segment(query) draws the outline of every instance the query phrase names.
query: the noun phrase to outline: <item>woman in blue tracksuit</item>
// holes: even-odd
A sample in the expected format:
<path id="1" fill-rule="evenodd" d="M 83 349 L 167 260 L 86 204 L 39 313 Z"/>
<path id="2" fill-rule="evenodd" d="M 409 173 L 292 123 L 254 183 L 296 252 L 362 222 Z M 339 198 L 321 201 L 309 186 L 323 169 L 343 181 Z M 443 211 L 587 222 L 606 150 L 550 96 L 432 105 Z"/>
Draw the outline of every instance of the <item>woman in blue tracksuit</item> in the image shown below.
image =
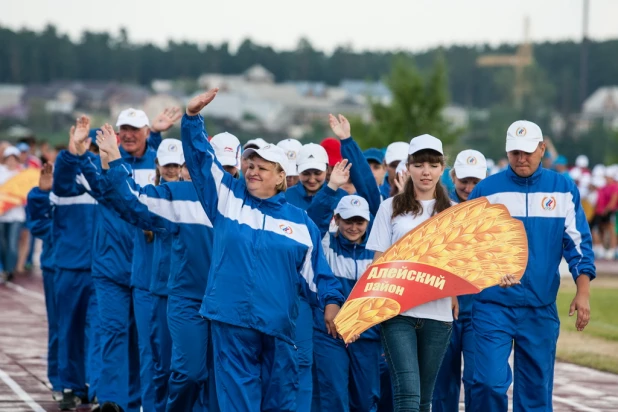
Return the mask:
<path id="1" fill-rule="evenodd" d="M 337 333 L 333 321 L 343 301 L 339 283 L 334 277 L 324 257 L 317 228 L 304 211 L 287 203 L 284 195 L 286 180 L 283 166 L 288 161 L 283 150 L 273 145 L 247 150 L 243 155 L 249 164 L 245 177 L 245 184 L 240 183 L 224 170 L 215 158 L 213 149 L 208 141 L 200 111 L 216 96 L 217 88 L 191 99 L 180 125 L 186 163 L 201 203 L 215 230 L 213 258 L 206 291 L 200 313 L 211 321 L 211 326 L 217 395 L 221 411 L 297 411 L 296 394 L 298 387 L 298 363 L 295 342 L 295 325 L 298 315 L 299 295 L 304 285 L 318 294 L 325 311 L 326 328 L 334 337 Z"/>
<path id="2" fill-rule="evenodd" d="M 52 165 L 48 163 L 43 166 L 38 187 L 33 188 L 28 194 L 26 208 L 27 219 L 26 223 L 33 236 L 42 239 L 43 245 L 40 259 L 43 276 L 43 282 L 48 323 L 48 339 L 47 372 L 48 379 L 52 386 L 52 391 L 60 393 L 64 389 L 58 375 L 58 341 L 56 299 L 54 288 L 54 255 L 52 229 L 53 224 L 52 217 L 53 208 L 50 199 L 53 176 Z"/>
<path id="3" fill-rule="evenodd" d="M 153 266 L 160 268 L 153 276 L 152 290 L 154 297 L 167 296 L 167 318 L 153 320 L 158 324 L 154 329 L 162 330 L 164 325 L 168 325 L 172 343 L 171 352 L 171 374 L 169 378 L 168 395 L 162 408 L 157 398 L 157 409 L 175 410 L 207 410 L 202 394 L 207 377 L 208 323 L 198 314 L 206 283 L 206 276 L 202 271 L 210 265 L 212 245 L 212 226 L 198 201 L 193 185 L 189 182 L 174 182 L 180 171 L 167 165 L 183 163 L 181 142 L 175 139 L 167 139 L 162 142 L 157 155 L 157 162 L 166 181 L 160 185 L 138 186 L 133 179 L 130 166 L 123 162 L 111 134 L 104 129 L 100 147 L 107 157 L 103 164 L 103 168 L 111 167 L 105 176 L 106 184 L 110 190 L 106 193 L 123 219 L 142 229 L 154 232 L 156 256 Z M 163 338 L 157 337 L 161 343 Z"/>
<path id="4" fill-rule="evenodd" d="M 462 378 L 462 354 L 463 356 L 463 379 L 465 398 L 464 396 L 466 411 L 470 406 L 470 392 L 474 367 L 474 342 L 471 315 L 473 295 L 463 295 L 458 297 L 459 310 L 458 317 L 454 320 L 450 342 L 437 377 L 433 396 L 432 411 L 441 412 L 459 412 L 459 403 Z M 483 154 L 475 150 L 464 150 L 457 155 L 453 168 L 448 172 L 455 188 L 448 194 L 452 201 L 458 203 L 465 202 L 476 185 L 487 176 L 487 163 Z"/>
<path id="5" fill-rule="evenodd" d="M 382 350 L 378 327 L 373 328 L 362 334 L 359 340 L 349 346 L 339 339 L 334 340 L 324 331 L 323 322 L 318 321 L 323 317 L 323 313 L 318 307 L 313 307 L 314 316 L 317 321 L 314 325 L 314 381 L 312 409 L 316 411 L 375 411 L 380 397 L 380 366 Z M 366 200 L 360 196 L 350 195 L 337 200 L 336 189 L 348 181 L 350 165 L 346 166 L 348 161 L 344 160 L 333 168 L 327 188 L 317 193 L 308 214 L 319 227 L 327 260 L 336 276 L 341 283 L 345 296 L 349 295 L 356 282 L 373 259 L 373 252 L 365 249 L 366 235 L 371 220 L 369 206 Z M 338 229 L 336 233 L 329 233 L 330 222 L 333 216 L 333 209 Z"/>

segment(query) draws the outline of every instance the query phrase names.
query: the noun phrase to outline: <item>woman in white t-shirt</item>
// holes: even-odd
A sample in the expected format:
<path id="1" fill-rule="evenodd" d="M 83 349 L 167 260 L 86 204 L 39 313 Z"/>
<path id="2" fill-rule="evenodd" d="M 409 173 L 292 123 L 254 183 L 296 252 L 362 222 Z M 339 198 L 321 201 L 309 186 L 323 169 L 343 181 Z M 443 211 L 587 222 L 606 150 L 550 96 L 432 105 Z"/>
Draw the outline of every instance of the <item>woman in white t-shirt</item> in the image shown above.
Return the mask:
<path id="1" fill-rule="evenodd" d="M 393 384 L 395 411 L 430 411 L 434 385 L 444 354 L 448 345 L 452 329 L 454 299 L 444 298 L 418 306 L 382 323 L 381 337 Z M 401 193 L 384 201 L 380 207 L 367 243 L 366 249 L 375 251 L 374 259 L 378 258 L 393 244 L 410 231 L 434 215 L 453 205 L 440 181 L 445 165 L 445 161 L 441 140 L 426 134 L 411 139 L 408 153 L 407 170 L 410 177 L 406 182 Z"/>
<path id="2" fill-rule="evenodd" d="M 21 205 L 12 208 L 0 215 L 0 272 L 7 272 L 1 276 L 11 279 L 16 269 L 18 254 L 18 249 L 19 235 L 25 221 L 25 207 Z M 22 169 L 19 160 L 20 152 L 15 146 L 10 146 L 5 148 L 2 154 L 2 162 L 0 162 L 0 185 L 4 184 L 8 180 L 19 173 Z"/>

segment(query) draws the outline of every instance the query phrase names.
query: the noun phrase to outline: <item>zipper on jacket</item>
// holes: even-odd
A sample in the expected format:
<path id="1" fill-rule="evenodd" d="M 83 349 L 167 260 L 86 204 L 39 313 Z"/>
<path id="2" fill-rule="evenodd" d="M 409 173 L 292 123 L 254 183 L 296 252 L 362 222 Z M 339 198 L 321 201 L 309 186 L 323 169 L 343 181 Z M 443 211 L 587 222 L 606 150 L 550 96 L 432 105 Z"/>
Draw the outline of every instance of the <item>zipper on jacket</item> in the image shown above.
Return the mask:
<path id="1" fill-rule="evenodd" d="M 356 256 L 356 251 L 357 245 L 355 242 L 353 249 L 353 257 L 355 264 L 355 280 L 358 281 L 358 264 Z"/>

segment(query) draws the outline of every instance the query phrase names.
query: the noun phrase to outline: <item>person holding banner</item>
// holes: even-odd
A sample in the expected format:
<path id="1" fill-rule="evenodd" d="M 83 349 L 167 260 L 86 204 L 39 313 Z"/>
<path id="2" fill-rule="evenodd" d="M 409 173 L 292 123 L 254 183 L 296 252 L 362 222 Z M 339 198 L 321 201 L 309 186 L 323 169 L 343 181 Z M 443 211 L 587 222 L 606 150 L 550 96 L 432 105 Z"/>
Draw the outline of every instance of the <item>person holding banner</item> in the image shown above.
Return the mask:
<path id="1" fill-rule="evenodd" d="M 362 334 L 360 339 L 348 346 L 340 339 L 333 340 L 326 331 L 323 320 L 323 310 L 314 306 L 314 331 L 313 336 L 314 374 L 313 409 L 321 411 L 374 411 L 380 398 L 380 366 L 382 350 L 379 334 L 379 327 L 374 327 Z M 340 201 L 337 195 L 337 189 L 349 181 L 351 164 L 344 160 L 334 166 L 327 186 L 316 195 L 307 213 L 318 226 L 327 260 L 340 283 L 346 297 L 372 260 L 373 252 L 365 249 L 367 231 L 371 217 L 368 202 L 362 197 L 355 195 L 344 196 Z M 329 233 L 329 228 L 334 212 L 337 228 L 337 233 Z M 377 184 L 374 191 L 378 191 Z"/>
<path id="2" fill-rule="evenodd" d="M 286 178 L 284 168 L 288 160 L 283 150 L 273 144 L 245 151 L 242 156 L 249 162 L 242 184 L 225 171 L 215 157 L 213 148 L 208 141 L 203 118 L 198 114 L 216 97 L 216 88 L 192 98 L 181 121 L 181 133 L 186 163 L 201 204 L 214 227 L 213 254 L 215 260 L 210 268 L 206 290 L 200 313 L 210 320 L 214 359 L 219 363 L 214 372 L 220 409 L 226 411 L 251 411 L 262 410 L 297 411 L 296 401 L 298 386 L 298 356 L 295 344 L 295 325 L 299 309 L 299 296 L 303 287 L 317 293 L 324 306 L 324 320 L 328 331 L 335 339 L 337 335 L 334 319 L 343 301 L 340 284 L 333 275 L 324 256 L 318 229 L 304 211 L 289 204 L 285 201 Z"/>
<path id="3" fill-rule="evenodd" d="M 596 275 L 590 230 L 581 205 L 579 192 L 573 181 L 540 165 L 546 148 L 541 128 L 532 122 L 519 120 L 510 125 L 506 135 L 506 149 L 509 165 L 506 170 L 486 178 L 475 187 L 468 200 L 485 197 L 491 202 L 505 205 L 513 217 L 523 222 L 527 235 L 529 260 L 520 285 L 507 290 L 492 287 L 484 290 L 475 296 L 472 308 L 472 321 L 475 345 L 475 365 L 471 393 L 473 411 L 508 411 L 507 391 L 512 381 L 512 371 L 507 362 L 514 347 L 514 366 L 515 384 L 513 394 L 513 410 L 551 411 L 555 355 L 560 323 L 556 306 L 556 298 L 560 282 L 559 266 L 562 258 L 566 260 L 578 289 L 570 307 L 570 317 L 577 311 L 576 329 L 582 332 L 590 320 L 589 283 Z"/>
<path id="4" fill-rule="evenodd" d="M 471 318 L 473 295 L 460 295 L 458 299 L 458 317 L 453 323 L 451 339 L 435 384 L 432 406 L 432 412 L 457 412 L 459 408 L 460 393 L 462 378 L 462 353 L 464 362 L 463 379 L 466 411 L 470 408 L 470 391 L 474 366 L 474 342 Z M 483 154 L 475 150 L 464 150 L 458 154 L 449 174 L 454 186 L 449 195 L 452 201 L 458 203 L 465 202 L 476 185 L 487 176 L 487 163 Z"/>
<path id="5" fill-rule="evenodd" d="M 395 411 L 430 411 L 431 402 L 435 380 L 450 338 L 453 318 L 452 298 L 444 298 L 417 306 L 381 324 L 381 337 L 392 380 Z M 445 165 L 442 142 L 434 136 L 426 134 L 411 139 L 408 149 L 407 167 L 410 177 L 406 181 L 402 192 L 384 201 L 380 206 L 365 249 L 375 251 L 374 260 L 378 258 L 394 243 L 411 230 L 432 216 L 449 208 L 452 204 L 440 181 Z"/>

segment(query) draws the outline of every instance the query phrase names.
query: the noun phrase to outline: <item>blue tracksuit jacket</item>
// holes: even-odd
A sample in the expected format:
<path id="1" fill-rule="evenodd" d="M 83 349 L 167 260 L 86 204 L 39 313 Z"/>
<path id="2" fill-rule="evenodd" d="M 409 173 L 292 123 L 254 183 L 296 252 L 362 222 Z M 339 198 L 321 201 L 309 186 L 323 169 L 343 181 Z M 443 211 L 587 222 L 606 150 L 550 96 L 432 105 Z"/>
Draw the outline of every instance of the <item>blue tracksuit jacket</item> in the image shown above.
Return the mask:
<path id="1" fill-rule="evenodd" d="M 216 230 L 214 236 L 213 260 L 201 311 L 204 316 L 212 320 L 257 330 L 268 335 L 293 343 L 295 336 L 295 321 L 298 315 L 298 303 L 302 285 L 306 284 L 310 290 L 317 291 L 322 304 L 342 304 L 343 300 L 339 283 L 333 275 L 324 257 L 318 229 L 304 211 L 289 204 L 282 193 L 267 199 L 261 199 L 251 196 L 244 185 L 225 172 L 215 157 L 214 150 L 207 140 L 202 116 L 183 116 L 181 132 L 186 163 L 201 203 Z"/>
<path id="2" fill-rule="evenodd" d="M 534 174 L 527 178 L 518 177 L 510 167 L 504 171 L 488 177 L 478 183 L 469 197 L 469 200 L 484 196 L 492 203 L 504 204 L 512 216 L 523 222 L 527 233 L 529 252 L 528 264 L 520 285 L 512 288 L 502 288 L 494 287 L 483 290 L 476 298 L 481 302 L 488 302 L 511 307 L 540 307 L 555 303 L 560 280 L 558 268 L 562 257 L 567 261 L 571 273 L 574 279 L 584 273 L 593 279 L 596 275 L 590 230 L 581 205 L 579 192 L 574 183 L 558 173 L 545 169 L 540 166 Z"/>

